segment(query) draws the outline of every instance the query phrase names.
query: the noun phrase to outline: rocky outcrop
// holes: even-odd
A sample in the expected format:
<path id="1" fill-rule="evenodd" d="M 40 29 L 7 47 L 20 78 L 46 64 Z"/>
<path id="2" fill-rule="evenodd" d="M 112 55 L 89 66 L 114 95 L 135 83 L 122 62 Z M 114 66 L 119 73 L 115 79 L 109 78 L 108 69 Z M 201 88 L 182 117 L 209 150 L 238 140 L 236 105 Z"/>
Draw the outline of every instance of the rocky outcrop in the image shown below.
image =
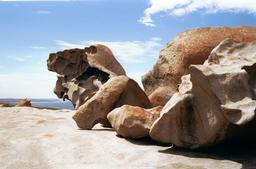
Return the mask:
<path id="1" fill-rule="evenodd" d="M 112 110 L 125 104 L 130 105 L 139 106 L 145 108 L 151 108 L 151 104 L 148 98 L 144 92 L 135 81 L 125 76 L 125 71 L 115 58 L 108 47 L 101 45 L 94 45 L 84 49 L 72 49 L 50 54 L 48 61 L 47 60 L 48 69 L 57 73 L 58 77 L 54 91 L 59 98 L 67 99 L 71 101 L 77 110 L 76 114 L 73 117 L 79 127 L 83 129 L 91 129 L 96 123 L 101 123 L 105 126 L 110 126 L 110 125 L 107 119 L 107 114 Z"/>
<path id="2" fill-rule="evenodd" d="M 155 121 L 150 131 L 151 138 L 157 141 L 165 143 L 172 143 L 181 147 L 195 148 L 213 145 L 219 141 L 237 136 L 244 137 L 255 137 L 256 127 L 255 113 L 256 109 L 256 41 L 249 43 L 238 42 L 228 39 L 220 43 L 211 53 L 208 59 L 201 65 L 191 65 L 188 71 L 189 75 L 183 76 L 182 81 L 179 87 L 179 92 L 175 93 L 165 106 L 161 112 L 160 118 Z"/>
<path id="3" fill-rule="evenodd" d="M 0 108 L 0 169 L 242 169 L 254 169 L 256 158 L 256 146 L 248 146 L 248 141 L 244 144 L 240 142 L 232 146 L 213 147 L 205 151 L 192 151 L 167 147 L 163 147 L 160 145 L 151 145 L 143 140 L 134 141 L 116 137 L 116 133 L 97 124 L 94 132 L 90 131 L 86 132 L 82 130 L 78 130 L 71 119 L 72 115 L 75 111 L 67 110 L 58 110 L 40 109 L 27 107 Z"/>
<path id="4" fill-rule="evenodd" d="M 120 75 L 125 75 L 125 71 L 120 64 L 115 58 L 109 48 L 103 45 L 97 44 L 99 45 L 93 45 L 84 49 L 74 49 L 66 50 L 55 53 L 51 53 L 47 62 L 48 70 L 58 73 L 58 79 L 55 86 L 54 93 L 60 98 L 67 99 L 71 101 L 76 109 L 77 109 L 94 95 L 98 91 L 101 86 L 109 80 L 109 78 Z"/>
<path id="5" fill-rule="evenodd" d="M 27 99 L 22 99 L 17 103 L 16 107 L 32 107 L 31 101 Z"/>
<path id="6" fill-rule="evenodd" d="M 150 109 L 144 109 L 140 107 L 127 105 L 122 105 L 124 106 L 115 109 L 110 112 L 107 117 L 112 126 L 115 130 L 119 136 L 134 138 L 140 138 L 145 137 L 149 135 L 149 131 L 153 123 L 159 116 L 162 107 L 160 106 Z"/>
<path id="7" fill-rule="evenodd" d="M 256 27 L 236 27 L 232 28 L 228 27 L 224 27 L 222 28 L 203 28 L 195 29 L 184 32 L 180 34 L 163 49 L 161 50 L 160 55 L 153 69 L 146 74 L 142 78 L 143 85 L 146 93 L 149 97 L 151 101 L 154 106 L 159 105 L 165 105 L 165 104 L 177 90 L 177 87 L 180 82 L 181 76 L 188 73 L 188 69 L 189 65 L 194 64 L 203 64 L 208 57 L 213 48 L 214 48 L 223 40 L 227 38 L 231 38 L 238 41 L 245 42 L 250 42 L 256 39 Z"/>
<path id="8" fill-rule="evenodd" d="M 148 98 L 144 92 L 135 81 L 131 79 L 126 76 L 116 76 L 107 81 L 100 89 L 99 91 L 88 100 L 78 109 L 76 113 L 73 117 L 79 127 L 83 129 L 91 129 L 95 124 L 99 123 L 108 124 L 107 116 L 110 111 L 114 109 L 123 105 L 129 105 L 138 106 L 144 108 L 151 108 L 151 104 Z"/>

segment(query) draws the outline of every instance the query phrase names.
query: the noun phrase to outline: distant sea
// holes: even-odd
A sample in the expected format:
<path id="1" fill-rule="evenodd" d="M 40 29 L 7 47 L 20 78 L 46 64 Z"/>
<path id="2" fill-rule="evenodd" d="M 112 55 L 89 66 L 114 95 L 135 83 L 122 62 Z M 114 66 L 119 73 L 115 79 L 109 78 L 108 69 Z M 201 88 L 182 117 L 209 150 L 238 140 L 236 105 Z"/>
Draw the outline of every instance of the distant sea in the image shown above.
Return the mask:
<path id="1" fill-rule="evenodd" d="M 30 100 L 33 107 L 43 108 L 58 109 L 69 109 L 74 110 L 74 108 L 71 102 L 67 100 L 65 101 L 63 101 L 59 99 L 28 99 Z M 7 103 L 11 105 L 16 105 L 20 99 L 6 98 L 0 98 L 0 103 Z"/>

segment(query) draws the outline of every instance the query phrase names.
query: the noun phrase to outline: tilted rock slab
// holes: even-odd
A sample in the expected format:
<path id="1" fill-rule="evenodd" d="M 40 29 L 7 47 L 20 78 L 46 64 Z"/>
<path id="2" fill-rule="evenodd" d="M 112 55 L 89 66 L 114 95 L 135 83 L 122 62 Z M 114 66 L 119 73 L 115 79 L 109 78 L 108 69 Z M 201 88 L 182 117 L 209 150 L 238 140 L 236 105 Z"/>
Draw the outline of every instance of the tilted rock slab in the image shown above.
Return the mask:
<path id="1" fill-rule="evenodd" d="M 76 109 L 77 109 L 94 95 L 104 83 L 109 80 L 109 78 L 120 75 L 125 75 L 125 71 L 120 64 L 115 58 L 109 48 L 100 44 L 96 44 L 98 45 L 93 45 L 84 49 L 74 49 L 66 50 L 55 53 L 51 53 L 47 62 L 48 70 L 58 73 L 58 79 L 55 86 L 54 93 L 60 98 L 67 99 L 71 101 Z"/>
<path id="2" fill-rule="evenodd" d="M 115 109 L 110 112 L 107 117 L 112 126 L 115 130 L 119 136 L 127 137 L 132 138 L 140 138 L 144 137 L 149 136 L 149 131 L 153 123 L 159 116 L 162 108 L 161 106 L 155 107 L 151 109 L 145 109 L 137 106 L 123 105 L 124 106 Z"/>
<path id="3" fill-rule="evenodd" d="M 142 77 L 142 82 L 146 93 L 149 97 L 154 106 L 161 105 L 165 105 L 165 104 L 177 90 L 178 83 L 179 85 L 181 76 L 187 74 L 189 65 L 194 64 L 203 64 L 208 57 L 211 51 L 223 40 L 227 38 L 231 38 L 238 41 L 245 42 L 250 42 L 256 40 L 256 27 L 223 27 L 221 28 L 202 28 L 190 30 L 181 33 L 173 40 L 163 49 L 161 51 L 158 59 L 152 70 Z"/>
<path id="4" fill-rule="evenodd" d="M 245 137 L 250 138 L 255 137 L 256 127 L 255 113 L 256 107 L 256 42 L 246 43 L 237 42 L 228 38 L 222 42 L 213 50 L 208 59 L 203 65 L 194 65 L 190 66 L 189 71 L 190 75 L 183 76 L 182 81 L 179 87 L 179 92 L 174 94 L 164 107 L 160 114 L 160 118 L 155 121 L 150 131 L 151 138 L 160 142 L 167 143 L 172 143 L 180 147 L 195 148 L 209 146 L 214 144 L 222 140 L 235 137 Z"/>
<path id="5" fill-rule="evenodd" d="M 78 126 L 83 129 L 92 129 L 95 124 L 99 123 L 108 124 L 108 120 L 107 117 L 108 113 L 114 109 L 123 105 L 129 105 L 138 106 L 144 108 L 152 108 L 151 104 L 148 98 L 144 92 L 135 81 L 131 79 L 126 76 L 116 76 L 107 81 L 99 90 L 99 91 L 88 100 L 81 106 L 79 108 L 73 118 L 76 122 Z"/>

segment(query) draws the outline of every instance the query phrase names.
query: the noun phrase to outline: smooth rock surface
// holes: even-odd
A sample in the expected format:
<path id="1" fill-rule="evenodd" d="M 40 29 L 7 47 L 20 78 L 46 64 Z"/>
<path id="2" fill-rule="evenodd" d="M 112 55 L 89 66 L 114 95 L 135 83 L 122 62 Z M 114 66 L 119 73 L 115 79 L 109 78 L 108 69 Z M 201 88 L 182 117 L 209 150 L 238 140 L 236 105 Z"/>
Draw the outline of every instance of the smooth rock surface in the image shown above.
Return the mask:
<path id="1" fill-rule="evenodd" d="M 154 106 L 160 105 L 164 106 L 165 104 L 171 97 L 177 91 L 178 85 L 181 81 L 181 76 L 188 73 L 188 69 L 189 65 L 194 64 L 203 64 L 208 57 L 211 51 L 223 40 L 227 38 L 231 38 L 238 41 L 245 42 L 250 42 L 256 39 L 256 27 L 249 27 L 244 26 L 240 27 L 233 27 L 211 28 L 201 28 L 189 30 L 179 34 L 163 49 L 161 51 L 158 59 L 152 70 L 142 77 L 142 82 L 146 93 L 149 97 L 151 101 Z"/>
<path id="2" fill-rule="evenodd" d="M 237 42 L 231 39 L 226 39 L 219 44 L 212 52 L 207 61 L 202 65 L 191 65 L 189 69 L 189 75 L 183 76 L 182 81 L 179 87 L 179 92 L 175 93 L 165 106 L 161 112 L 160 118 L 155 121 L 150 131 L 150 135 L 152 139 L 165 143 L 172 143 L 180 147 L 193 148 L 211 146 L 225 139 L 243 139 L 252 140 L 256 138 L 255 134 L 256 130 L 256 120 L 255 116 L 256 108 L 256 61 L 256 41 L 249 43 Z"/>
<path id="3" fill-rule="evenodd" d="M 136 106 L 124 105 L 120 107 L 113 110 L 109 113 L 107 117 L 112 127 L 114 128 L 118 135 L 123 137 L 130 138 L 140 138 L 144 137 L 149 136 L 149 131 L 153 123 L 159 116 L 162 108 L 161 106 L 155 107 L 151 109 L 146 109 Z"/>
<path id="4" fill-rule="evenodd" d="M 220 147 L 215 147 L 211 149 L 194 151 L 154 145 L 147 140 L 137 141 L 118 138 L 114 131 L 97 126 L 92 130 L 78 130 L 71 117 L 74 111 L 64 110 L 53 110 L 13 107 L 15 108 L 0 108 L 0 169 L 103 169 L 118 169 L 122 168 L 127 169 L 213 169 L 251 169 L 256 167 L 256 148 L 241 143 L 233 147 L 229 147 L 230 144 Z"/>

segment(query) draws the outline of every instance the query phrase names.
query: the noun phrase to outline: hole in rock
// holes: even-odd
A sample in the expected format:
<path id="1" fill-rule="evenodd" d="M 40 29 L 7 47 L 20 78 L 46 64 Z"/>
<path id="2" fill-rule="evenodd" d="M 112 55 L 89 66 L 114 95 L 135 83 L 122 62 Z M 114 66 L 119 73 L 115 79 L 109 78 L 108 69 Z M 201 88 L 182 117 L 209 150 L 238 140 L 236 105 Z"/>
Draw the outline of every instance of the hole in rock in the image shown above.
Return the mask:
<path id="1" fill-rule="evenodd" d="M 98 69 L 93 67 L 89 67 L 81 76 L 77 77 L 77 79 L 78 81 L 83 80 L 85 80 L 92 76 L 96 76 L 98 80 L 102 82 L 103 83 L 104 83 L 109 80 L 109 74 Z"/>

